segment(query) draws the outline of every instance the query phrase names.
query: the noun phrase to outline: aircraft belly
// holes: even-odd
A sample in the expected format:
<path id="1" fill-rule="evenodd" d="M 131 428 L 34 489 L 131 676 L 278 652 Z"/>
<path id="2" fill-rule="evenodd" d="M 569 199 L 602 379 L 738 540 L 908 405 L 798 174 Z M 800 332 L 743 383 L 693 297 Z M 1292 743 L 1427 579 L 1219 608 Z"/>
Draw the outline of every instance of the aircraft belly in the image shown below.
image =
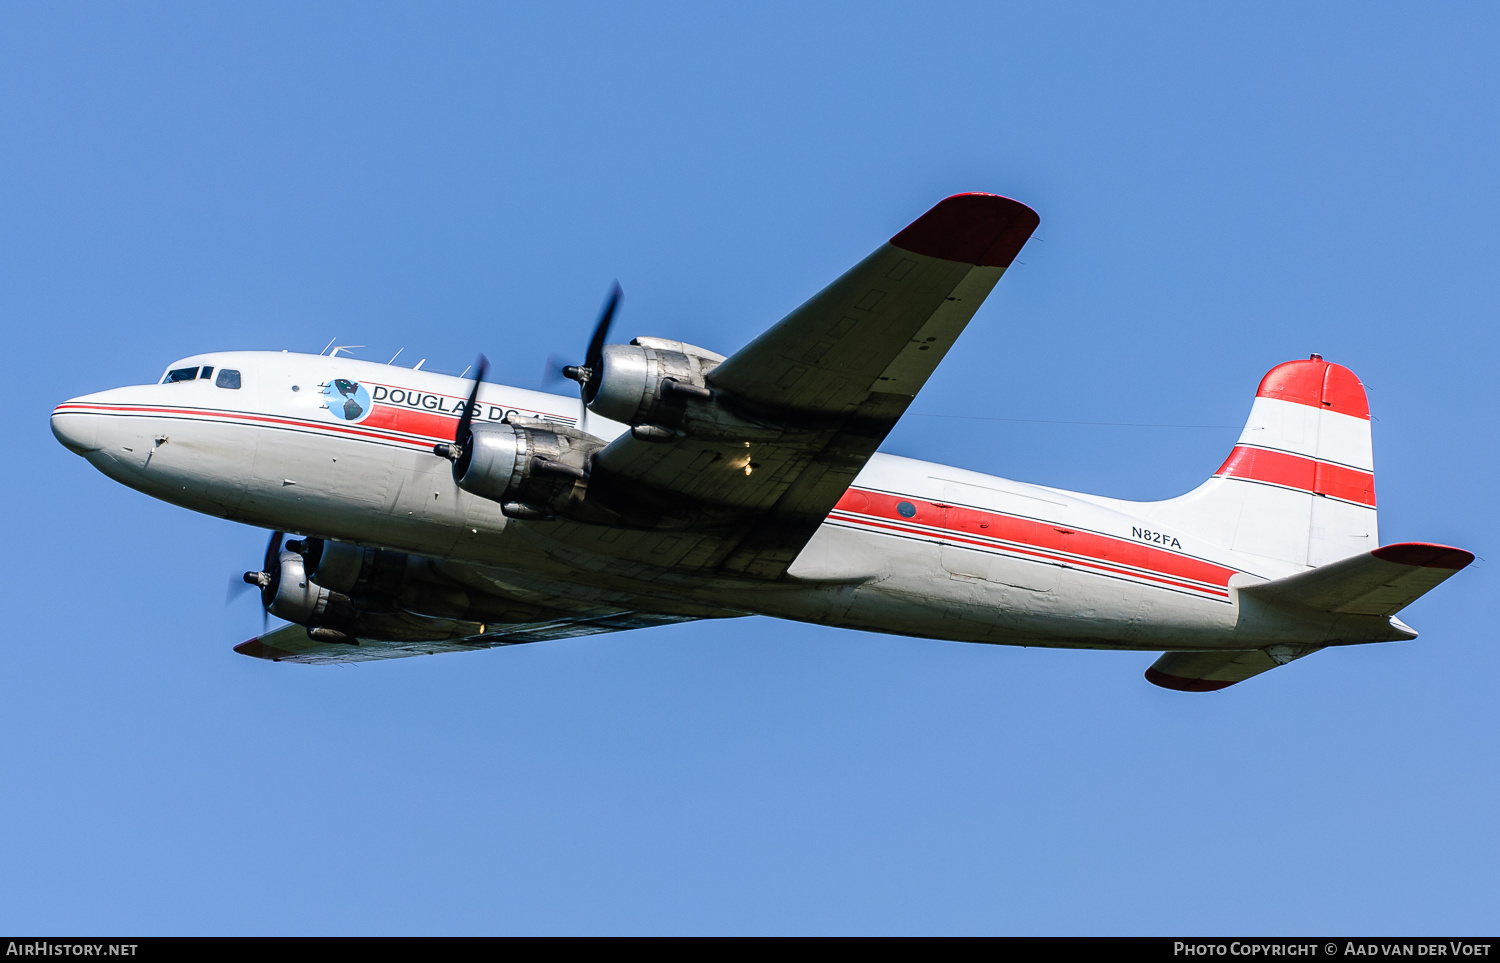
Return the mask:
<path id="1" fill-rule="evenodd" d="M 159 499 L 217 516 L 233 518 L 243 498 L 249 477 L 246 471 L 255 442 L 252 430 L 226 432 L 202 422 L 170 418 L 100 416 L 96 436 L 101 446 L 85 456 L 104 475 Z"/>
<path id="2" fill-rule="evenodd" d="M 392 469 L 390 447 L 297 431 L 261 428 L 258 433 L 250 484 L 241 509 L 244 515 L 270 527 L 307 534 L 360 529 L 383 510 Z"/>
<path id="3" fill-rule="evenodd" d="M 460 521 L 456 496 L 458 490 L 452 481 L 448 463 L 421 452 L 409 451 L 392 451 L 393 465 L 384 505 L 371 533 L 381 544 L 404 544 L 423 545 L 425 554 L 442 556 L 452 551 L 460 532 Z"/>
<path id="4" fill-rule="evenodd" d="M 1015 555 L 974 550 L 950 544 L 844 529 L 836 534 L 829 523 L 810 544 L 814 559 L 799 559 L 790 573 L 834 576 L 858 572 L 861 560 L 880 559 L 881 574 L 836 592 L 833 585 L 818 593 L 751 599 L 750 609 L 832 625 L 942 639 L 1014 644 L 1156 649 L 1224 645 L 1236 630 L 1236 606 L 1225 598 L 1207 598 L 1185 591 L 1153 586 L 1139 578 L 1101 574 L 1062 564 L 1029 560 Z"/>
<path id="5" fill-rule="evenodd" d="M 451 556 L 482 564 L 501 562 L 514 554 L 513 548 L 499 539 L 509 522 L 496 503 L 462 491 L 453 482 L 448 462 L 426 452 L 381 444 L 287 431 L 262 430 L 252 482 L 239 514 L 244 520 L 267 527 L 438 557 Z"/>

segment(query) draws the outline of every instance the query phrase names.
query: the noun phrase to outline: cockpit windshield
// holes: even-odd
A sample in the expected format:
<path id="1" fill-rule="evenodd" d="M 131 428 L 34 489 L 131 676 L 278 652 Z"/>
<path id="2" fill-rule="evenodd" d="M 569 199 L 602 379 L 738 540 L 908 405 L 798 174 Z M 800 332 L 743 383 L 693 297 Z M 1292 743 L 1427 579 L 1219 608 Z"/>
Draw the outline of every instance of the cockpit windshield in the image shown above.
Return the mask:
<path id="1" fill-rule="evenodd" d="M 241 386 L 241 376 L 239 371 L 234 369 L 219 369 L 216 378 L 214 376 L 215 370 L 214 366 L 194 367 L 170 369 L 161 380 L 162 385 L 200 380 L 213 380 L 216 387 L 238 390 Z"/>

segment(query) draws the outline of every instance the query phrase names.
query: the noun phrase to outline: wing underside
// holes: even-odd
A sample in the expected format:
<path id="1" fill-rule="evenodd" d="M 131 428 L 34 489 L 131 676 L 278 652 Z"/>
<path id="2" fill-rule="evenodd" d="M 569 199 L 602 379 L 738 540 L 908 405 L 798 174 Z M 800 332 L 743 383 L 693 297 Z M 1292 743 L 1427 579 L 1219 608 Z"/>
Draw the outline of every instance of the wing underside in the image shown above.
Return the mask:
<path id="1" fill-rule="evenodd" d="M 681 430 L 673 439 L 624 433 L 591 457 L 587 495 L 626 522 L 618 525 L 558 519 L 519 523 L 516 537 L 532 537 L 553 563 L 589 571 L 591 584 L 635 602 L 642 582 L 657 581 L 675 614 L 577 612 L 545 622 L 496 625 L 456 622 L 408 625 L 369 620 L 371 639 L 355 631 L 358 645 L 312 638 L 301 626 L 288 626 L 237 646 L 237 652 L 262 658 L 313 663 L 357 662 L 519 644 L 705 618 L 688 590 L 708 579 L 771 581 L 786 571 L 920 390 L 1037 226 L 1037 215 L 1021 203 L 991 194 L 965 194 L 947 198 L 755 340 L 708 371 L 705 392 L 719 408 L 708 431 Z"/>
<path id="2" fill-rule="evenodd" d="M 353 663 L 455 652 L 473 651 L 504 646 L 585 636 L 691 621 L 696 617 L 624 612 L 612 615 L 504 627 L 472 625 L 473 633 L 429 641 L 360 639 L 357 644 L 321 642 L 310 637 L 306 628 L 300 625 L 287 625 L 236 646 L 235 652 L 262 659 L 313 664 Z"/>
<path id="3" fill-rule="evenodd" d="M 608 537 L 607 555 L 624 564 L 774 580 L 785 571 L 904 412 L 1037 226 L 1037 214 L 1018 202 L 987 193 L 949 197 L 706 376 L 718 404 L 752 427 L 739 436 L 685 437 L 666 444 L 623 435 L 595 456 L 591 487 L 616 504 L 658 511 L 663 523 L 625 536 L 576 526 L 556 539 L 586 552 Z"/>

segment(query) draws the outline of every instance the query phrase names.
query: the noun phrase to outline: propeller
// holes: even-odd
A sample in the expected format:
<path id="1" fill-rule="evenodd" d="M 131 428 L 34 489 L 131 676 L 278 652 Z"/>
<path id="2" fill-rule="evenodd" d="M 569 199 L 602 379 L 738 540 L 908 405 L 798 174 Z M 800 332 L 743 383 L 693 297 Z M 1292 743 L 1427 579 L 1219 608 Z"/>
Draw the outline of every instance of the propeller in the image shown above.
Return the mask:
<path id="1" fill-rule="evenodd" d="M 268 629 L 269 605 L 274 601 L 279 584 L 281 567 L 280 562 L 280 555 L 284 532 L 278 531 L 272 533 L 268 543 L 261 571 L 246 572 L 238 579 L 239 585 L 232 579 L 226 598 L 226 604 L 252 587 L 260 589 L 263 624 L 262 635 Z"/>
<path id="2" fill-rule="evenodd" d="M 225 604 L 230 605 L 253 588 L 246 582 L 241 575 L 230 575 L 228 581 L 226 592 Z"/>
<path id="3" fill-rule="evenodd" d="M 563 356 L 553 353 L 549 353 L 542 372 L 541 383 L 543 390 L 568 379 L 562 374 L 562 369 L 565 365 Z"/>
<path id="4" fill-rule="evenodd" d="M 448 458 L 453 461 L 455 478 L 461 477 L 465 472 L 472 457 L 472 421 L 480 386 L 488 369 L 487 357 L 481 354 L 477 362 L 474 383 L 467 403 L 460 417 L 452 443 L 440 443 L 434 446 L 433 451 L 436 456 Z"/>
<path id="5" fill-rule="evenodd" d="M 603 371 L 603 356 L 602 351 L 607 339 L 609 328 L 622 296 L 622 290 L 617 280 L 613 286 L 592 334 L 583 365 L 570 365 L 562 367 L 562 376 L 579 383 L 581 404 L 579 426 L 581 430 L 586 430 L 588 405 L 595 397 L 599 389 Z"/>

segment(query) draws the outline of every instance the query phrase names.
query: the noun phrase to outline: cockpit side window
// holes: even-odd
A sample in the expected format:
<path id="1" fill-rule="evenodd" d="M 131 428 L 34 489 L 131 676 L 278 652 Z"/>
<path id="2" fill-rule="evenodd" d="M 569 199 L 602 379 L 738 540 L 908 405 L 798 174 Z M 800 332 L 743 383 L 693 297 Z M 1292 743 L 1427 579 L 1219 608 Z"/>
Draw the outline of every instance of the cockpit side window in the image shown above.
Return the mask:
<path id="1" fill-rule="evenodd" d="M 241 387 L 241 376 L 239 371 L 234 369 L 220 369 L 217 377 L 215 381 L 216 386 L 221 388 L 238 389 Z"/>
<path id="2" fill-rule="evenodd" d="M 206 380 L 210 378 L 214 370 L 214 366 L 204 366 L 201 370 L 199 377 L 200 380 Z"/>
<path id="3" fill-rule="evenodd" d="M 166 384 L 190 381 L 197 379 L 199 368 L 194 367 L 175 369 L 170 370 L 163 379 L 162 383 Z"/>

